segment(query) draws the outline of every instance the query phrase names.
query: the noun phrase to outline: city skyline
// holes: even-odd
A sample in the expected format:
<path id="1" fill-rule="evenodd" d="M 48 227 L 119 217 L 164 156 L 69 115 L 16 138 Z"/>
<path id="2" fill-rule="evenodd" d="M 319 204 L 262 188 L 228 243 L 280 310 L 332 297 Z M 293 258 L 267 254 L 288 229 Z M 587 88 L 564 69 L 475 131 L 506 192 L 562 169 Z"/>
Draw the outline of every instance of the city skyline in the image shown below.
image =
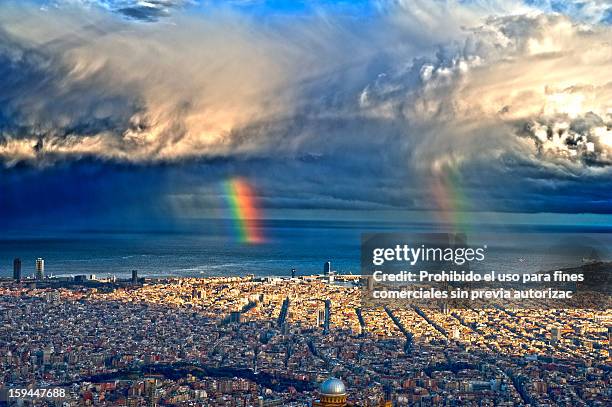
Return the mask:
<path id="1" fill-rule="evenodd" d="M 0 0 L 0 404 L 76 407 L 458 407 L 600 407 L 612 405 L 612 288 L 612 2 L 603 0 Z"/>

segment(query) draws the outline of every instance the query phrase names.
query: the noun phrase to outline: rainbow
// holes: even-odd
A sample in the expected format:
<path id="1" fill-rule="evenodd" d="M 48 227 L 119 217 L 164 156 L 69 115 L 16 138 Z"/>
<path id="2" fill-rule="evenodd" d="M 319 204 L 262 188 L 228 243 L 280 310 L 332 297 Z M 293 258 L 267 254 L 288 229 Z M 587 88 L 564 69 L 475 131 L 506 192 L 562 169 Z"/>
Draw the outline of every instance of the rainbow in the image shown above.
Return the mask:
<path id="1" fill-rule="evenodd" d="M 265 242 L 261 230 L 260 224 L 261 214 L 257 204 L 256 196 L 253 190 L 247 181 L 241 178 L 234 178 L 224 182 L 224 193 L 230 209 L 237 240 L 243 243 L 254 244 Z"/>
<path id="2" fill-rule="evenodd" d="M 431 185 L 432 194 L 438 206 L 440 221 L 454 232 L 465 232 L 465 229 L 468 225 L 468 219 L 466 219 L 466 210 L 469 205 L 461 184 L 460 174 L 454 169 L 446 165 L 445 167 L 435 171 Z"/>

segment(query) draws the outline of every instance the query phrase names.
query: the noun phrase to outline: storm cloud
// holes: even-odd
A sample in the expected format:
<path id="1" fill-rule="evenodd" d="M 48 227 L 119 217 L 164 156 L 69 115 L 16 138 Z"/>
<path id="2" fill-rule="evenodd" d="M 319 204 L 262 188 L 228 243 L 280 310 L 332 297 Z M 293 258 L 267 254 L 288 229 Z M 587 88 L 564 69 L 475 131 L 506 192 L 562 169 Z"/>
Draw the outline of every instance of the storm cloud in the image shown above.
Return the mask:
<path id="1" fill-rule="evenodd" d="M 403 118 L 408 128 L 418 129 L 420 139 L 414 150 L 414 162 L 419 164 L 419 158 L 433 170 L 446 165 L 457 165 L 486 157 L 491 160 L 503 154 L 516 154 L 539 163 L 543 166 L 562 165 L 569 167 L 606 167 L 610 164 L 612 135 L 612 78 L 608 75 L 612 68 L 612 46 L 609 41 L 611 30 L 607 27 L 596 27 L 577 24 L 562 16 L 537 15 L 489 18 L 480 26 L 474 28 L 464 41 L 439 48 L 435 58 L 419 60 L 393 75 L 384 75 L 365 88 L 360 97 L 361 107 L 375 117 Z"/>
<path id="2" fill-rule="evenodd" d="M 222 9 L 198 16 L 177 13 L 165 24 L 135 24 L 95 9 L 76 7 L 37 9 L 31 3 L 3 4 L 1 57 L 3 62 L 2 97 L 2 142 L 0 155 L 9 166 L 22 160 L 41 163 L 92 156 L 108 159 L 147 162 L 198 157 L 277 153 L 279 149 L 297 150 L 321 132 L 316 123 L 332 119 L 342 125 L 363 114 L 358 103 L 360 90 L 382 71 L 409 62 L 412 56 L 430 52 L 435 42 L 450 41 L 467 17 L 459 12 L 452 33 L 436 35 L 437 25 L 429 26 L 430 20 L 415 22 L 416 26 L 406 26 L 406 20 L 382 16 L 362 21 L 335 15 L 311 15 L 294 19 L 272 18 L 268 24 L 261 24 L 250 17 Z M 283 130 L 279 124 L 296 122 L 309 123 L 297 134 L 293 124 Z M 420 38 L 411 35 L 421 31 Z"/>
<path id="3" fill-rule="evenodd" d="M 168 166 L 179 168 L 180 180 L 163 191 L 173 209 L 186 213 L 207 205 L 214 181 L 237 174 L 255 177 L 267 208 L 394 209 L 421 210 L 445 205 L 434 198 L 430 184 L 443 183 L 449 172 L 474 199 L 459 210 L 609 212 L 610 197 L 599 187 L 610 184 L 612 157 L 612 29 L 603 23 L 605 10 L 588 18 L 538 12 L 534 5 L 511 1 L 431 2 L 379 1 L 365 16 L 322 9 L 298 15 L 272 14 L 262 17 L 211 2 L 208 7 L 189 13 L 190 1 L 61 2 L 41 8 L 37 3 L 7 2 L 0 5 L 0 159 L 5 172 L 16 178 L 21 168 L 80 168 L 78 162 L 102 162 L 113 168 L 149 167 L 147 174 L 169 173 Z M 565 204 L 545 199 L 556 190 Z"/>

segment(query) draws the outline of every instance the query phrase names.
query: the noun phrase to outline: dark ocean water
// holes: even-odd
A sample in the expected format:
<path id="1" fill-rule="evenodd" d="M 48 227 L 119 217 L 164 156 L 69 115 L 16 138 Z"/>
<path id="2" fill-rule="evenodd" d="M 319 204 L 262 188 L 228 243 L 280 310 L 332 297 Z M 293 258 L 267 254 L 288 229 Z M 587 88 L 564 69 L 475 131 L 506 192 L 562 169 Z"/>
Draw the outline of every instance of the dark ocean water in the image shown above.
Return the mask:
<path id="1" fill-rule="evenodd" d="M 236 241 L 228 231 L 215 222 L 204 223 L 179 231 L 160 231 L 132 232 L 108 231 L 50 232 L 25 235 L 9 233 L 0 238 L 0 276 L 11 276 L 13 257 L 22 258 L 24 275 L 33 275 L 36 257 L 44 257 L 46 274 L 60 275 L 93 274 L 102 277 L 113 274 L 123 278 L 136 268 L 141 276 L 201 276 L 224 275 L 289 275 L 291 268 L 296 268 L 299 274 L 322 273 L 324 262 L 331 261 L 333 269 L 341 273 L 360 274 L 360 241 L 362 233 L 399 231 L 411 233 L 432 231 L 432 225 L 395 225 L 367 222 L 303 221 L 267 221 L 263 226 L 263 235 L 267 237 L 265 243 L 253 245 Z M 585 257 L 592 257 L 594 253 L 602 260 L 611 260 L 612 233 L 606 230 L 562 227 L 499 229 L 468 233 L 470 244 L 488 244 L 487 267 L 500 271 L 522 270 L 527 271 L 547 270 L 579 265 Z"/>

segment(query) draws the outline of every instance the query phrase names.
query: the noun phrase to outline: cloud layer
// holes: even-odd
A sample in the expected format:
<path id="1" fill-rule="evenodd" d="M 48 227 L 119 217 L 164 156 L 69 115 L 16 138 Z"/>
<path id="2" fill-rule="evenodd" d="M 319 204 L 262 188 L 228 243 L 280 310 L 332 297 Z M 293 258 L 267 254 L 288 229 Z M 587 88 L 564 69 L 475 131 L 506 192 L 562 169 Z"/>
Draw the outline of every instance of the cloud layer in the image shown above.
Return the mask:
<path id="1" fill-rule="evenodd" d="M 299 208 L 370 209 L 444 207 L 427 188 L 453 174 L 468 194 L 478 194 L 478 199 L 457 209 L 492 210 L 609 211 L 610 200 L 596 185 L 608 185 L 612 174 L 612 28 L 602 23 L 606 10 L 576 18 L 537 11 L 533 5 L 507 1 L 381 1 L 365 15 L 318 10 L 300 15 L 249 15 L 231 8 L 215 6 L 189 13 L 185 9 L 191 1 L 165 1 L 61 2 L 41 8 L 37 3 L 8 2 L 0 5 L 0 160 L 6 172 L 24 167 L 48 168 L 82 160 L 107 162 L 111 165 L 193 165 L 170 196 L 184 212 L 203 205 L 208 189 L 193 194 L 197 171 L 205 172 L 205 182 L 236 173 L 254 175 L 267 195 L 260 199 L 269 207 Z M 554 190 L 566 198 L 581 195 L 564 207 L 552 202 L 536 204 Z"/>
<path id="2" fill-rule="evenodd" d="M 512 153 L 548 166 L 552 163 L 580 166 L 608 166 L 612 157 L 612 79 L 608 73 L 612 68 L 611 28 L 577 24 L 562 16 L 537 15 L 488 18 L 484 24 L 473 29 L 464 41 L 440 48 L 435 58 L 418 61 L 392 76 L 383 76 L 363 90 L 360 98 L 361 106 L 373 116 L 391 118 L 402 117 L 408 128 L 418 129 L 421 137 L 415 150 L 415 161 L 422 157 L 433 169 L 475 159 L 479 156 L 489 157 Z"/>

